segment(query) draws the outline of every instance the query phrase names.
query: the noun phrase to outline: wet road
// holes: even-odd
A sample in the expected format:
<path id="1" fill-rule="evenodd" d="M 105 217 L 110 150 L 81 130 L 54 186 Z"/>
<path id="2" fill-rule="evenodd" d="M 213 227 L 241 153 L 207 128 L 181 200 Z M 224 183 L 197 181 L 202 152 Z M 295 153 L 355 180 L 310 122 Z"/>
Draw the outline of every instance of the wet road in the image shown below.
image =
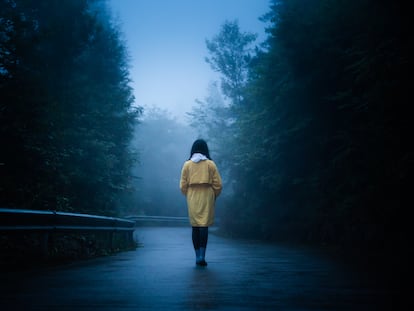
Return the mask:
<path id="1" fill-rule="evenodd" d="M 354 269 L 318 251 L 295 247 L 278 246 L 250 241 L 229 240 L 210 233 L 206 257 L 208 267 L 196 267 L 191 241 L 191 228 L 183 227 L 143 227 L 136 230 L 136 239 L 141 245 L 136 250 L 74 264 L 25 272 L 1 272 L 1 301 L 0 310 L 192 310 L 376 310 L 393 310 L 390 299 L 391 293 L 382 283 L 367 276 L 363 270 Z"/>

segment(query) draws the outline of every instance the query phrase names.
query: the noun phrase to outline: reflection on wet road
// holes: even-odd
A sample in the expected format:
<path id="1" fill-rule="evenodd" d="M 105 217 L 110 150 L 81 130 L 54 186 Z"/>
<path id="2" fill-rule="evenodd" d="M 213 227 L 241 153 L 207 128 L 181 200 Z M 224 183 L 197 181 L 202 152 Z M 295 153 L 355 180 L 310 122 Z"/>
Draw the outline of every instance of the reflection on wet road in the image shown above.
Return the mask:
<path id="1" fill-rule="evenodd" d="M 375 284 L 358 271 L 337 262 L 319 252 L 306 249 L 228 239 L 210 234 L 206 257 L 208 267 L 196 267 L 191 241 L 191 228 L 173 227 L 143 227 L 136 230 L 136 239 L 142 245 L 135 250 L 104 258 L 90 260 L 80 263 L 22 273 L 11 272 L 1 275 L 1 310 L 190 310 L 379 310 L 381 306 L 385 310 L 391 310 L 389 298 L 390 293 L 380 284 Z"/>

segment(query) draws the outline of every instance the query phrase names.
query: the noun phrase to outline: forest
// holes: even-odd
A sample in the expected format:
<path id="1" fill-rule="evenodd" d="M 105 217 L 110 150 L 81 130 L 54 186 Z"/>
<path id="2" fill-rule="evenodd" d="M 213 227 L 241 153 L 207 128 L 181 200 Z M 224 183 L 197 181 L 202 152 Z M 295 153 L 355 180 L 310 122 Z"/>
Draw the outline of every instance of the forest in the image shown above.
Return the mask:
<path id="1" fill-rule="evenodd" d="M 87 1 L 81 0 L 49 1 L 2 0 L 0 20 L 0 131 L 2 143 L 1 162 L 0 201 L 3 207 L 53 210 L 112 215 L 116 214 L 114 207 L 121 193 L 129 188 L 130 168 L 135 159 L 134 152 L 129 146 L 132 132 L 142 109 L 133 106 L 134 99 L 129 79 L 129 67 L 126 47 L 115 24 L 111 23 L 103 1 Z"/>
<path id="2" fill-rule="evenodd" d="M 103 0 L 0 0 L 0 135 L 2 146 L 0 156 L 0 203 L 1 207 L 53 210 L 118 216 L 134 213 L 185 216 L 185 199 L 179 194 L 178 183 L 181 165 L 188 158 L 191 141 L 197 136 L 207 140 L 224 180 L 223 196 L 219 199 L 217 208 L 221 232 L 230 236 L 351 247 L 389 247 L 407 240 L 403 202 L 413 161 L 408 134 L 409 64 L 412 50 L 408 10 L 401 1 L 289 0 L 270 0 L 268 13 L 261 17 L 266 27 L 267 41 L 258 44 L 254 33 L 240 29 L 238 21 L 223 21 L 219 34 L 206 40 L 206 61 L 222 79 L 212 84 L 207 98 L 196 101 L 188 116 L 189 125 L 183 125 L 163 112 L 150 111 L 143 119 L 144 108 L 134 100 L 129 71 L 130 66 L 126 41 Z"/>

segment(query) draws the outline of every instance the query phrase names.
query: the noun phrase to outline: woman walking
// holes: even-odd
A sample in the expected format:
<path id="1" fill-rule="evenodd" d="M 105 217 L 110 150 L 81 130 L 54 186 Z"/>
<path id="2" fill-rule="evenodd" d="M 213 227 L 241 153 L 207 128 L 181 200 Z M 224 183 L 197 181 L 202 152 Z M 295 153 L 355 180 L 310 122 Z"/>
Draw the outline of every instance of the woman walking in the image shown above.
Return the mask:
<path id="1" fill-rule="evenodd" d="M 196 264 L 202 266 L 206 266 L 205 256 L 208 237 L 208 227 L 212 225 L 214 221 L 215 204 L 216 198 L 220 195 L 222 188 L 222 182 L 221 177 L 215 163 L 211 160 L 207 143 L 201 139 L 197 139 L 192 146 L 189 159 L 184 164 L 181 172 L 180 187 L 181 192 L 186 196 L 187 202 L 189 219 L 192 226 L 192 239 L 196 257 Z"/>

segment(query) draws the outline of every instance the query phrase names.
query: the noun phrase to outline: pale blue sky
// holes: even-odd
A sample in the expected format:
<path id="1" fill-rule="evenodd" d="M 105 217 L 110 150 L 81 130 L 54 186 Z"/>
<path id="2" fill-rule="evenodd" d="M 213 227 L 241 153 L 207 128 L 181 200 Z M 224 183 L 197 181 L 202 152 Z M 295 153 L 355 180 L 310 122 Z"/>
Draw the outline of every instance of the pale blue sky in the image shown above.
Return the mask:
<path id="1" fill-rule="evenodd" d="M 121 23 L 121 29 L 124 33 L 132 63 L 131 75 L 137 104 L 142 106 L 153 105 L 169 111 L 180 120 L 184 119 L 185 112 L 190 110 L 196 99 L 203 100 L 207 95 L 207 89 L 210 82 L 218 79 L 204 59 L 208 54 L 205 44 L 205 39 L 212 39 L 220 30 L 221 26 L 225 20 L 238 20 L 241 30 L 258 33 L 261 41 L 265 38 L 264 30 L 265 24 L 258 19 L 269 10 L 269 0 L 211 0 L 207 1 L 187 0 L 109 0 L 115 16 Z"/>

